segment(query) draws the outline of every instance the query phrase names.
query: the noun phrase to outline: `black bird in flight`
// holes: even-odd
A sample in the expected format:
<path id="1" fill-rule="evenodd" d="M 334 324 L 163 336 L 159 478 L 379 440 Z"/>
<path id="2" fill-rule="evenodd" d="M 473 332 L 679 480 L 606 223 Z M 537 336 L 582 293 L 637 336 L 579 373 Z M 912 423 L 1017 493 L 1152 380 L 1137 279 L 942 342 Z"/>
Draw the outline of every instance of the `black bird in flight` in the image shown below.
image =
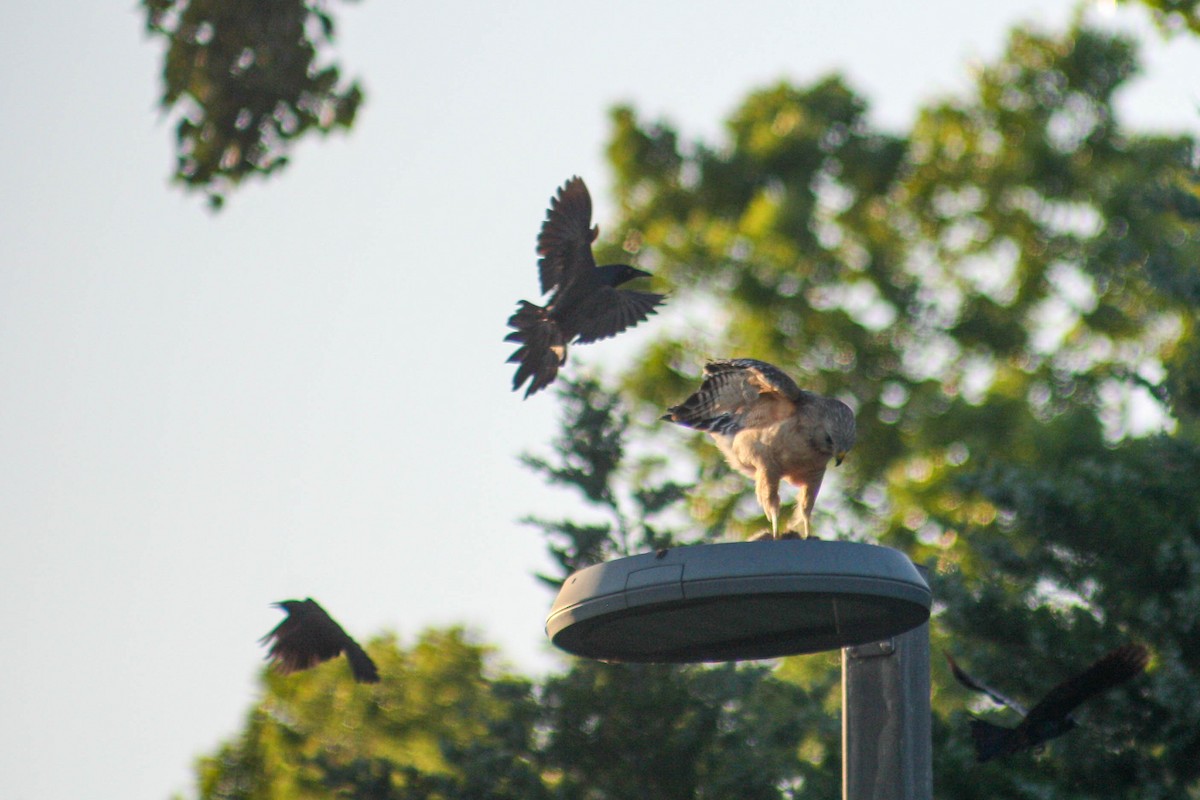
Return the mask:
<path id="1" fill-rule="evenodd" d="M 287 600 L 273 604 L 289 615 L 260 641 L 264 644 L 271 641 L 267 657 L 278 672 L 285 675 L 308 669 L 345 653 L 356 681 L 362 683 L 377 683 L 380 679 L 376 666 L 369 656 L 317 602 L 310 598 L 303 600 Z"/>
<path id="2" fill-rule="evenodd" d="M 1070 712 L 1095 695 L 1128 681 L 1143 671 L 1150 658 L 1149 650 L 1140 644 L 1128 644 L 1113 650 L 1095 662 L 1082 672 L 1067 679 L 1052 689 L 1031 709 L 1026 711 L 1024 707 L 977 680 L 961 669 L 947 652 L 946 657 L 956 679 L 969 689 L 986 694 L 997 703 L 1010 707 L 1025 718 L 1014 728 L 1007 728 L 974 718 L 970 723 L 978 761 L 982 763 L 994 757 L 1012 754 L 1026 748 L 1036 747 L 1073 729 L 1078 724 Z"/>
<path id="3" fill-rule="evenodd" d="M 553 382 L 561 365 L 565 363 L 568 343 L 585 344 L 610 337 L 646 319 L 664 299 L 665 295 L 615 288 L 633 279 L 651 276 L 648 272 L 623 264 L 596 266 L 591 247 L 600 230 L 591 224 L 592 204 L 586 185 L 580 177 L 572 177 L 558 192 L 551 202 L 538 237 L 539 273 L 542 294 L 553 292 L 545 307 L 521 300 L 507 324 L 515 330 L 504 338 L 520 345 L 507 362 L 519 364 L 512 383 L 514 392 L 529 380 L 526 398 Z"/>

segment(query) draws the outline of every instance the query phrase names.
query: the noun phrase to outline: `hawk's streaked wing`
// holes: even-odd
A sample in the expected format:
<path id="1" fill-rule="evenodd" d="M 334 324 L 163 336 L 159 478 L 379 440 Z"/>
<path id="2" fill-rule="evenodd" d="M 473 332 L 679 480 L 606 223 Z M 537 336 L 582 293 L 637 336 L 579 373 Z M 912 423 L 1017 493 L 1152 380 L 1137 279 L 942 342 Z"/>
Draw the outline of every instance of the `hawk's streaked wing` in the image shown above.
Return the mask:
<path id="1" fill-rule="evenodd" d="M 771 524 L 771 536 L 777 539 L 780 504 L 779 485 L 785 479 L 797 488 L 795 521 L 801 539 L 810 535 L 812 509 L 829 461 L 839 464 L 855 442 L 856 428 L 853 410 L 843 401 L 801 390 L 785 372 L 768 363 L 752 359 L 733 359 L 708 362 L 701 387 L 681 404 L 669 408 L 663 419 L 710 433 L 730 466 L 754 480 L 756 497 Z"/>
<path id="2" fill-rule="evenodd" d="M 705 367 L 705 377 L 700 389 L 683 403 L 668 409 L 673 420 L 694 429 L 729 435 L 756 424 L 766 424 L 786 417 L 793 413 L 804 394 L 792 379 L 774 365 L 753 359 L 712 360 Z"/>

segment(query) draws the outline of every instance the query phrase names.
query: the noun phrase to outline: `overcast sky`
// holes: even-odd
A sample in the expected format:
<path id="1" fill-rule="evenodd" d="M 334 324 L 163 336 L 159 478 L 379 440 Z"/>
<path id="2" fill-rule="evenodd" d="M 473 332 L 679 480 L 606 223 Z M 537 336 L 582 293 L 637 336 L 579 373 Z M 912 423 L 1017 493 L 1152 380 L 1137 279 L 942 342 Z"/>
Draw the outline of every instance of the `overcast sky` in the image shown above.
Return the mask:
<path id="1" fill-rule="evenodd" d="M 157 799 L 192 790 L 191 763 L 237 731 L 257 694 L 262 651 L 256 640 L 281 618 L 271 601 L 312 595 L 362 639 L 391 628 L 408 644 L 424 626 L 466 623 L 518 670 L 538 674 L 559 664 L 542 633 L 551 596 L 531 575 L 549 566 L 538 533 L 515 522 L 522 515 L 572 513 L 573 500 L 516 465 L 518 452 L 548 447 L 558 410 L 551 392 L 524 402 L 511 391 L 504 323 L 518 298 L 536 299 L 534 240 L 551 193 L 573 173 L 589 182 L 602 229 L 612 221 L 604 154 L 609 106 L 621 101 L 680 126 L 684 139 L 719 136 L 722 121 L 750 89 L 785 78 L 804 84 L 837 69 L 871 102 L 874 124 L 903 131 L 920 103 L 967 87 L 970 63 L 996 57 L 1013 22 L 1032 19 L 1058 30 L 1068 23 L 1072 4 L 1061 0 L 768 2 L 396 3 L 336 4 L 341 61 L 366 87 L 368 99 L 353 133 L 304 144 L 283 174 L 237 191 L 219 216 L 168 184 L 173 130 L 156 110 L 161 45 L 146 40 L 135 4 L 51 1 L 10 4 L 0 34 L 0 184 L 6 196 L 0 218 L 0 592 L 5 621 L 0 666 L 0 796 L 14 800 Z M 1189 38 L 1169 45 L 1149 36 L 1145 74 L 1120 101 L 1126 119 L 1142 127 L 1195 132 L 1200 108 L 1200 47 Z M 653 337 L 653 320 L 614 341 L 573 351 L 580 364 L 617 363 Z M 1147 26 L 1131 11 L 1111 24 Z"/>

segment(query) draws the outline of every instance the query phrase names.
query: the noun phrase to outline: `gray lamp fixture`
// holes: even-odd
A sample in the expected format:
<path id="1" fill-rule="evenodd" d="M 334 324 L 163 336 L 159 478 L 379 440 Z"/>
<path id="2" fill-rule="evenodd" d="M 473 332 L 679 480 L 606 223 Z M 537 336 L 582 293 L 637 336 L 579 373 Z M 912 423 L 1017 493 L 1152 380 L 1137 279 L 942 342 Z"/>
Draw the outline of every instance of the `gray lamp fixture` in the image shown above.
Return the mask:
<path id="1" fill-rule="evenodd" d="M 618 559 L 586 568 L 569 576 L 554 602 L 546 624 L 547 635 L 556 646 L 575 655 L 607 661 L 684 663 L 760 659 L 823 651 L 879 641 L 913 629 L 928 620 L 932 598 L 930 588 L 909 559 L 895 549 L 857 542 L 810 540 L 771 540 L 681 547 Z"/>

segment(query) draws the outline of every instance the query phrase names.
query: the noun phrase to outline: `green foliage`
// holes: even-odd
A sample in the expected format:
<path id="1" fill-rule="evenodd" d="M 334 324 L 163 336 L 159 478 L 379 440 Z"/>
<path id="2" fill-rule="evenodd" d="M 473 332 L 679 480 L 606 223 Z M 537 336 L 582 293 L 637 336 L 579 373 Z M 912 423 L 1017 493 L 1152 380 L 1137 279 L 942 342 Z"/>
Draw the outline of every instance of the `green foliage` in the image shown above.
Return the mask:
<path id="1" fill-rule="evenodd" d="M 1153 18 L 1159 29 L 1168 35 L 1173 35 L 1181 32 L 1200 33 L 1200 0 L 1118 0 L 1125 3 L 1135 2 L 1150 9 Z"/>
<path id="2" fill-rule="evenodd" d="M 561 432 L 553 443 L 553 461 L 527 453 L 520 456 L 523 464 L 550 482 L 577 490 L 585 501 L 601 510 L 606 520 L 587 525 L 571 520 L 548 521 L 532 516 L 524 520 L 547 536 L 550 553 L 562 568 L 561 576 L 538 576 L 548 584 L 557 587 L 569 573 L 609 558 L 668 547 L 676 543 L 676 532 L 654 520 L 682 498 L 689 487 L 659 476 L 665 465 L 659 456 L 644 456 L 629 462 L 624 449 L 630 422 L 617 395 L 602 389 L 594 379 L 586 378 L 578 380 L 561 380 L 558 384 L 558 396 L 563 406 Z M 630 486 L 623 494 L 617 482 Z"/>
<path id="3" fill-rule="evenodd" d="M 426 632 L 412 649 L 402 651 L 391 637 L 370 642 L 369 651 L 380 667 L 382 683 L 372 686 L 356 684 L 337 662 L 292 677 L 264 673 L 265 696 L 251 711 L 243 733 L 197 764 L 198 788 L 201 800 L 292 800 L 331 797 L 397 800 L 533 800 L 557 798 L 724 798 L 733 796 L 774 800 L 801 789 L 825 796 L 836 791 L 838 722 L 823 710 L 837 691 L 836 681 L 816 682 L 807 689 L 779 679 L 766 667 L 687 667 L 576 662 L 568 672 L 550 677 L 539 691 L 522 679 L 497 672 L 489 666 L 486 649 L 467 641 L 460 630 Z"/>
<path id="4" fill-rule="evenodd" d="M 535 760 L 534 740 L 538 711 L 530 682 L 490 669 L 487 648 L 469 642 L 461 630 L 426 632 L 411 650 L 401 650 L 391 637 L 371 642 L 368 648 L 384 679 L 371 687 L 354 683 L 344 665 L 336 662 L 290 677 L 265 672 L 266 696 L 251 712 L 244 733 L 198 764 L 199 796 L 204 800 L 256 800 L 260 798 L 381 798 L 411 800 L 491 797 L 532 800 L 547 796 Z"/>
<path id="5" fill-rule="evenodd" d="M 695 667 L 608 664 L 579 661 L 567 674 L 549 678 L 543 691 L 548 737 L 545 752 L 548 766 L 560 775 L 556 796 L 613 800 L 723 798 L 733 797 L 772 800 L 801 791 L 812 796 L 831 796 L 837 792 L 839 756 L 837 746 L 838 722 L 821 711 L 821 698 L 837 688 L 825 682 L 808 691 L 775 677 L 768 668 L 739 666 Z"/>
<path id="6" fill-rule="evenodd" d="M 897 471 L 1021 447 L 1029 455 L 1044 419 L 1070 407 L 1090 409 L 1118 439 L 1124 432 L 1112 397 L 1145 390 L 1169 404 L 1162 410 L 1188 426 L 1194 417 L 1195 329 L 1200 253 L 1194 206 L 1194 143 L 1190 138 L 1137 137 L 1118 130 L 1112 108 L 1113 94 L 1137 70 L 1133 45 L 1125 40 L 1080 28 L 1060 39 L 1018 30 L 1001 62 L 980 71 L 975 97 L 941 103 L 923 112 L 908 140 L 870 130 L 862 102 L 839 79 L 825 79 L 808 90 L 781 85 L 754 93 L 728 120 L 729 142 L 697 145 L 647 165 L 619 160 L 622 201 L 640 258 L 697 299 L 716 301 L 731 322 L 718 336 L 684 337 L 655 343 L 633 381 L 638 394 L 656 408 L 677 401 L 707 355 L 751 355 L 788 366 L 816 390 L 841 394 L 857 407 L 861 435 L 846 474 L 860 498 L 897 497 Z M 618 114 L 611 152 L 654 152 L 682 138 L 660 124 L 640 127 L 627 108 Z M 719 475 L 713 448 L 701 447 L 702 475 Z"/>
<path id="7" fill-rule="evenodd" d="M 454 631 L 428 632 L 407 652 L 389 637 L 368 644 L 383 679 L 375 686 L 358 685 L 338 662 L 290 677 L 264 672 L 266 695 L 251 713 L 241 736 L 198 764 L 198 784 L 202 800 L 300 799 L 332 796 L 397 800 L 465 800 L 469 798 L 637 800 L 745 797 L 766 800 L 804 795 L 827 796 L 836 793 L 839 776 L 839 737 L 837 672 L 818 656 L 816 670 L 802 667 L 623 665 L 578 660 L 539 686 L 489 668 L 487 650 Z M 661 466 L 652 462 L 626 465 L 625 448 L 629 425 L 616 397 L 589 380 L 567 382 L 559 389 L 565 408 L 556 464 L 529 457 L 530 466 L 577 490 L 616 521 L 601 534 L 603 553 L 673 541 L 672 534 L 651 528 L 647 518 L 668 511 L 682 496 L 676 484 L 645 482 Z M 564 571 L 584 559 L 592 540 L 566 535 L 579 527 L 544 526 L 559 539 Z M 594 464 L 604 481 L 584 475 Z"/>
<path id="8" fill-rule="evenodd" d="M 803 793 L 821 797 L 836 793 L 840 777 L 839 720 L 827 710 L 838 701 L 838 674 L 826 660 L 807 659 L 816 669 L 797 667 L 776 671 L 760 666 L 698 666 L 612 664 L 576 660 L 565 674 L 550 677 L 542 687 L 543 766 L 558 797 L 615 800 L 642 798 L 782 798 Z M 563 408 L 553 463 L 526 455 L 523 463 L 553 482 L 572 488 L 610 519 L 605 524 L 587 525 L 566 521 L 536 523 L 548 537 L 550 550 L 566 574 L 600 560 L 679 544 L 681 532 L 652 524 L 652 518 L 670 512 L 689 488 L 657 476 L 663 466 L 659 457 L 642 457 L 631 466 L 626 464 L 626 443 L 637 433 L 617 396 L 590 379 L 561 382 L 558 392 Z M 562 580 L 542 576 L 552 586 Z"/>
<path id="9" fill-rule="evenodd" d="M 730 473 L 705 435 L 643 425 L 694 388 L 705 357 L 751 356 L 779 363 L 809 388 L 846 398 L 858 411 L 859 444 L 818 501 L 818 524 L 894 546 L 932 567 L 934 648 L 951 651 L 974 675 L 1030 702 L 1119 642 L 1144 641 L 1155 653 L 1147 674 L 1084 705 L 1079 729 L 1036 752 L 976 765 L 967 726 L 970 713 L 1015 721 L 954 682 L 940 658 L 934 663 L 934 785 L 939 798 L 1200 798 L 1200 270 L 1200 180 L 1192 138 L 1141 135 L 1120 126 L 1112 101 L 1138 69 L 1136 47 L 1126 39 L 1078 26 L 1061 36 L 1015 30 L 1003 57 L 977 71 L 973 92 L 926 107 L 906 135 L 872 129 L 866 102 L 836 76 L 802 88 L 783 83 L 752 92 L 728 118 L 722 142 L 694 142 L 664 123 L 644 123 L 630 107 L 613 111 L 610 150 L 623 217 L 621 246 L 675 287 L 672 308 L 718 309 L 723 325 L 654 341 L 615 394 L 589 379 L 561 382 L 562 427 L 549 455 L 521 459 L 537 476 L 577 494 L 586 510 L 569 520 L 530 520 L 544 535 L 561 572 L 542 578 L 555 586 L 572 571 L 605 559 L 737 533 L 750 482 Z M 199 765 L 203 798 L 311 797 L 764 798 L 833 796 L 840 781 L 837 658 L 821 654 L 765 664 L 688 667 L 577 662 L 538 685 L 488 670 L 484 650 L 453 633 L 431 635 L 407 653 L 388 640 L 371 644 L 384 683 L 367 690 L 332 665 L 294 678 L 267 677 L 268 692 L 239 738 Z M 1191 25 L 1194 3 L 1145 3 Z"/>
<path id="10" fill-rule="evenodd" d="M 647 412 L 679 401 L 707 356 L 761 358 L 784 366 L 809 388 L 842 396 L 858 410 L 859 439 L 840 476 L 844 501 L 826 489 L 817 505 L 835 511 L 839 529 L 889 544 L 934 567 L 934 640 L 985 679 L 1029 702 L 1121 641 L 1144 640 L 1157 654 L 1147 675 L 1086 705 L 1079 730 L 1046 749 L 980 767 L 973 763 L 965 714 L 988 706 L 956 685 L 942 667 L 935 668 L 935 772 L 940 797 L 1200 797 L 1200 747 L 1195 686 L 1200 675 L 1200 503 L 1198 430 L 1200 207 L 1197 203 L 1196 142 L 1189 137 L 1145 136 L 1120 128 L 1113 98 L 1137 70 L 1136 48 L 1128 39 L 1080 27 L 1058 37 L 1018 29 L 1001 60 L 978 70 L 974 93 L 923 109 L 906 138 L 871 129 L 864 102 L 836 77 L 802 88 L 781 83 L 753 93 L 728 117 L 724 142 L 693 142 L 663 123 L 642 124 L 630 108 L 616 113 L 611 147 L 626 219 L 618 223 L 644 263 L 680 288 L 675 303 L 718 304 L 725 328 L 656 341 L 627 380 Z M 684 450 L 697 463 L 690 507 L 704 527 L 720 526 L 750 482 L 728 483 L 716 449 L 700 434 Z M 1137 439 L 1139 416 L 1169 432 Z"/>
<path id="11" fill-rule="evenodd" d="M 1083 653 L 1099 656 L 1097 642 L 1136 639 L 1151 642 L 1158 659 L 1142 691 L 1127 688 L 1094 701 L 1085 735 L 1062 745 L 1056 769 L 1072 786 L 1088 786 L 1097 797 L 1109 786 L 1113 796 L 1144 797 L 1149 786 L 1167 796 L 1184 796 L 1200 787 L 1200 709 L 1194 701 L 1200 641 L 1200 444 L 1159 435 L 1106 449 L 1097 439 L 1075 441 L 1069 459 L 1043 464 L 997 463 L 961 477 L 963 488 L 984 497 L 1003 512 L 993 523 L 973 529 L 970 537 L 979 543 L 961 566 L 941 575 L 936 589 L 947 605 L 941 623 L 962 642 L 972 641 L 978 660 L 1029 697 L 1036 697 L 1068 669 L 1061 652 L 1088 641 Z M 1014 652 L 1025 653 L 1029 668 L 1016 675 L 1004 670 Z M 999 576 L 999 587 L 976 576 L 980 572 Z M 1115 762 L 1105 761 L 1105 746 L 1121 755 Z M 1082 653 L 1073 659 L 1077 665 L 1088 659 Z M 996 616 L 1010 617 L 1007 623 L 997 624 Z M 1121 772 L 1134 770 L 1136 781 Z"/>
<path id="12" fill-rule="evenodd" d="M 287 155 L 297 140 L 314 131 L 325 133 L 352 126 L 364 94 L 357 81 L 345 86 L 337 64 L 323 63 L 334 38 L 334 21 L 323 0 L 262 0 L 256 3 L 232 0 L 142 0 L 148 33 L 166 39 L 161 106 L 176 115 L 177 164 L 174 179 L 190 189 L 206 191 L 212 208 L 220 208 L 226 195 L 250 174 L 267 175 L 287 164 Z"/>

